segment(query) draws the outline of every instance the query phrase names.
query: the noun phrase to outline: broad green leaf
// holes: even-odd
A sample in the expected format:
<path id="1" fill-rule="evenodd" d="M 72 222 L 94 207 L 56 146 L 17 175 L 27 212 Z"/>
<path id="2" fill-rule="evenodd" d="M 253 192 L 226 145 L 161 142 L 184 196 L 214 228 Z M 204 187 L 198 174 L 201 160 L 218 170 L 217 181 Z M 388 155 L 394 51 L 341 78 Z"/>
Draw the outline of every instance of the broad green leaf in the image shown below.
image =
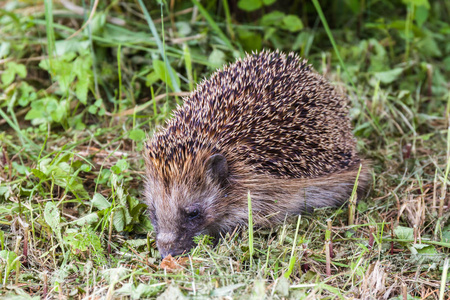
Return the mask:
<path id="1" fill-rule="evenodd" d="M 123 231 L 126 224 L 125 223 L 125 217 L 124 212 L 122 208 L 121 208 L 114 211 L 113 222 L 114 228 L 119 232 Z"/>
<path id="2" fill-rule="evenodd" d="M 98 209 L 98 210 L 102 210 L 107 209 L 111 207 L 111 203 L 107 201 L 107 200 L 104 196 L 99 193 L 96 193 L 93 197 L 92 201 L 92 205 Z"/>
<path id="3" fill-rule="evenodd" d="M 14 80 L 16 75 L 17 75 L 22 78 L 25 78 L 27 74 L 27 71 L 24 65 L 15 63 L 16 62 L 9 62 L 5 64 L 6 68 L 6 69 L 1 75 L 1 79 L 4 85 L 8 85 L 12 83 Z"/>
<path id="4" fill-rule="evenodd" d="M 59 237 L 61 229 L 60 224 L 60 214 L 59 210 L 55 204 L 53 202 L 49 201 L 48 203 L 47 201 L 44 211 L 44 218 L 46 222 Z"/>
<path id="5" fill-rule="evenodd" d="M 243 10 L 246 11 L 250 11 L 248 12 L 254 11 L 261 8 L 263 5 L 263 4 L 262 0 L 239 0 L 238 3 L 238 7 Z"/>
<path id="6" fill-rule="evenodd" d="M 81 251 L 81 252 L 88 251 L 93 252 L 99 254 L 104 251 L 102 250 L 100 238 L 96 232 L 90 227 L 84 227 L 80 230 L 76 229 L 68 229 L 64 238 L 64 242 L 69 245 L 72 252 L 76 254 Z"/>
<path id="7" fill-rule="evenodd" d="M 82 103 L 86 105 L 87 103 L 87 97 L 90 81 L 91 83 L 91 79 L 89 75 L 84 75 L 86 76 L 78 76 L 78 80 L 76 84 L 76 87 L 75 92 L 77 97 Z"/>
<path id="8" fill-rule="evenodd" d="M 118 160 L 115 166 L 111 167 L 111 172 L 112 170 L 115 174 L 119 174 L 126 170 L 128 168 L 128 164 L 126 160 L 125 159 L 121 159 L 119 160 Z"/>
<path id="9" fill-rule="evenodd" d="M 11 43 L 6 41 L 1 43 L 0 44 L 0 59 L 5 57 L 9 55 L 11 46 Z"/>
<path id="10" fill-rule="evenodd" d="M 129 132 L 129 138 L 135 141 L 142 141 L 146 138 L 145 133 L 143 130 L 139 129 L 134 129 Z"/>
<path id="11" fill-rule="evenodd" d="M 119 289 L 115 291 L 117 294 L 121 295 L 128 296 L 132 299 L 140 299 L 150 297 L 158 295 L 157 294 L 162 288 L 167 283 L 158 283 L 153 285 L 149 285 L 141 283 L 136 287 L 135 287 L 133 283 L 126 283 Z"/>
<path id="12" fill-rule="evenodd" d="M 428 18 L 429 14 L 429 8 L 428 8 L 425 6 L 419 6 L 415 9 L 415 13 L 414 17 L 418 27 L 421 27 Z"/>
<path id="13" fill-rule="evenodd" d="M 284 28 L 292 32 L 296 32 L 301 30 L 302 28 L 303 30 L 303 24 L 300 18 L 296 15 L 288 15 L 283 18 L 283 20 Z"/>
<path id="14" fill-rule="evenodd" d="M 246 284 L 240 283 L 236 284 L 233 284 L 220 287 L 215 289 L 211 292 L 211 296 L 216 297 L 220 297 L 218 298 L 224 297 L 224 298 L 229 295 L 232 294 L 233 291 L 242 287 L 246 286 Z"/>
<path id="15" fill-rule="evenodd" d="M 12 163 L 13 169 L 15 169 L 19 174 L 23 174 L 24 175 L 28 173 L 28 171 L 27 166 L 20 164 L 17 162 L 13 161 Z"/>
<path id="16" fill-rule="evenodd" d="M 152 85 L 153 84 L 158 81 L 159 77 L 159 75 L 155 72 L 150 72 L 150 73 L 146 75 L 146 86 L 148 87 Z"/>
<path id="17" fill-rule="evenodd" d="M 2 260 L 6 262 L 6 267 L 2 262 L 2 276 L 4 276 L 7 278 L 9 277 L 9 273 L 16 268 L 16 266 L 19 260 L 17 255 L 15 252 L 7 250 L 1 250 L 0 253 L 0 263 Z"/>
<path id="18" fill-rule="evenodd" d="M 361 4 L 359 0 L 345 0 L 345 2 L 350 9 L 351 9 L 354 14 L 356 14 L 360 11 L 361 7 Z"/>
<path id="19" fill-rule="evenodd" d="M 225 64 L 226 60 L 226 56 L 224 52 L 220 50 L 216 49 L 214 49 L 210 54 L 208 60 L 214 69 L 220 68 Z"/>
<path id="20" fill-rule="evenodd" d="M 174 90 L 174 87 L 168 72 L 166 72 L 166 65 L 163 61 L 156 59 L 154 60 L 153 61 L 153 67 L 155 71 L 159 78 L 160 79 L 167 84 L 168 84 L 171 89 Z M 180 80 L 175 71 L 172 67 L 168 66 L 172 69 L 173 74 L 175 75 L 175 80 L 177 81 L 178 87 L 180 84 Z"/>
<path id="21" fill-rule="evenodd" d="M 274 11 L 263 15 L 260 22 L 262 24 L 260 25 L 269 26 L 274 25 L 278 26 L 285 16 L 285 15 L 283 12 L 279 11 Z"/>
<path id="22" fill-rule="evenodd" d="M 74 221 L 74 223 L 78 225 L 79 226 L 90 225 L 95 223 L 98 222 L 99 218 L 97 213 L 91 213 Z"/>
<path id="23" fill-rule="evenodd" d="M 442 57 L 442 52 L 440 49 L 441 45 L 438 45 L 438 44 L 431 34 L 428 34 L 418 42 L 417 45 L 420 52 L 428 56 L 438 57 Z"/>
<path id="24" fill-rule="evenodd" d="M 414 239 L 414 232 L 413 228 L 405 227 L 401 226 L 398 226 L 394 229 L 394 233 L 397 238 L 406 240 L 410 240 Z"/>
<path id="25" fill-rule="evenodd" d="M 240 29 L 239 28 L 238 33 L 239 39 L 245 51 L 250 52 L 255 50 L 259 51 L 262 47 L 262 38 L 260 34 L 258 32 Z"/>
<path id="26" fill-rule="evenodd" d="M 34 101 L 37 99 L 37 95 L 35 90 L 34 87 L 31 86 L 25 82 L 22 82 L 19 89 L 21 94 L 19 99 L 18 102 L 20 106 L 24 107 L 28 105 L 29 103 Z"/>
<path id="27" fill-rule="evenodd" d="M 163 300 L 182 300 L 187 299 L 181 291 L 179 287 L 176 285 L 171 283 L 161 295 L 159 295 L 158 299 Z M 256 296 L 254 299 L 258 299 Z"/>
<path id="28" fill-rule="evenodd" d="M 433 245 L 421 244 L 413 244 L 413 246 L 417 251 L 418 253 L 423 254 L 438 254 L 437 250 L 436 249 Z"/>
<path id="29" fill-rule="evenodd" d="M 3 84 L 6 85 L 10 85 L 14 80 L 16 75 L 13 69 L 9 69 L 8 67 L 1 75 L 1 79 Z"/>
<path id="30" fill-rule="evenodd" d="M 90 49 L 89 48 L 90 44 L 89 40 L 82 41 L 75 39 L 72 39 L 68 40 L 59 40 L 55 42 L 55 46 L 56 54 L 57 56 L 61 56 L 67 53 L 72 52 L 76 52 L 80 53 L 84 50 Z"/>
<path id="31" fill-rule="evenodd" d="M 450 243 L 450 224 L 448 225 L 447 226 L 443 228 L 442 233 L 442 239 L 441 241 L 443 242 Z"/>
<path id="32" fill-rule="evenodd" d="M 428 10 L 430 7 L 430 5 L 428 0 L 402 0 L 402 2 L 408 5 L 423 6 L 425 6 Z"/>
<path id="33" fill-rule="evenodd" d="M 396 68 L 391 70 L 382 72 L 377 72 L 374 74 L 375 78 L 377 78 L 381 82 L 385 84 L 387 84 L 391 83 L 399 78 L 403 71 L 403 68 Z"/>

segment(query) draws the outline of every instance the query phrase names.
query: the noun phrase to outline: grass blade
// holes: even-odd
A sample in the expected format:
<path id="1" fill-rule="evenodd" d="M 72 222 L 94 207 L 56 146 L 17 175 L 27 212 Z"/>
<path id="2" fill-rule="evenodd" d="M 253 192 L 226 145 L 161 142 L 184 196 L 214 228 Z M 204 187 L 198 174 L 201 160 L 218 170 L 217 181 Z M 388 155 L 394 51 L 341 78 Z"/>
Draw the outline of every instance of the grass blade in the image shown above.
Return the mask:
<path id="1" fill-rule="evenodd" d="M 294 268 L 296 260 L 295 251 L 296 246 L 297 242 L 298 233 L 301 217 L 301 215 L 299 215 L 298 218 L 294 238 L 289 265 L 288 270 L 284 275 L 285 278 L 289 278 Z"/>
<path id="2" fill-rule="evenodd" d="M 234 50 L 234 48 L 231 42 L 219 27 L 217 24 L 209 14 L 205 8 L 196 0 L 192 0 L 193 4 L 196 5 L 203 16 L 210 25 L 214 31 L 215 31 L 230 50 Z"/>
<path id="3" fill-rule="evenodd" d="M 440 291 L 439 300 L 444 300 L 444 295 L 446 287 L 447 278 L 449 266 L 449 258 L 446 258 L 444 263 L 442 276 L 441 281 Z"/>
<path id="4" fill-rule="evenodd" d="M 354 89 L 356 90 L 356 86 L 352 80 L 350 75 L 342 58 L 337 47 L 337 45 L 334 39 L 331 31 L 328 25 L 328 23 L 326 19 L 319 3 L 318 0 L 312 0 L 312 1 L 321 20 L 326 32 L 335 52 L 341 66 L 348 77 L 351 84 Z"/>
<path id="5" fill-rule="evenodd" d="M 252 208 L 250 191 L 248 191 L 248 224 L 249 238 L 249 242 L 250 262 L 250 266 L 252 266 L 253 256 L 254 251 L 253 238 L 253 221 Z"/>
<path id="6" fill-rule="evenodd" d="M 175 79 L 175 77 L 169 64 L 165 51 L 164 46 L 158 34 L 157 30 L 151 17 L 142 0 L 138 0 L 139 3 L 148 25 L 154 37 L 159 50 L 160 54 L 163 59 L 165 63 L 167 72 L 168 72 L 172 82 L 173 86 L 175 92 L 179 92 L 181 91 L 179 86 Z"/>

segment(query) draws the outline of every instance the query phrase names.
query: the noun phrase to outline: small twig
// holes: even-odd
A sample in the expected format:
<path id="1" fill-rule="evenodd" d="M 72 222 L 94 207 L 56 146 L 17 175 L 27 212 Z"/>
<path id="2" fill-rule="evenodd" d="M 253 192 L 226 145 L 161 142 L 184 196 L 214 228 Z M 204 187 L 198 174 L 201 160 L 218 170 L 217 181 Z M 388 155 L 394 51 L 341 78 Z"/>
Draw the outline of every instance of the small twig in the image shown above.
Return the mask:
<path id="1" fill-rule="evenodd" d="M 43 288 L 42 299 L 46 299 L 47 298 L 48 290 L 48 280 L 47 271 L 44 271 L 43 274 Z"/>
<path id="2" fill-rule="evenodd" d="M 112 211 L 111 214 L 109 228 L 108 239 L 107 252 L 109 256 L 111 253 L 111 245 L 112 235 L 113 223 L 114 211 Z"/>
<path id="3" fill-rule="evenodd" d="M 374 231 L 375 231 L 373 226 L 370 226 L 369 229 L 369 246 L 368 244 L 370 251 L 373 247 L 374 243 Z"/>
<path id="4" fill-rule="evenodd" d="M 326 274 L 327 276 L 331 276 L 331 262 L 330 247 L 330 243 L 329 241 L 325 241 L 325 245 L 326 263 Z"/>
<path id="5" fill-rule="evenodd" d="M 390 226 L 390 232 L 391 238 L 392 240 L 390 245 L 391 249 L 390 250 L 390 254 L 393 255 L 394 253 L 394 240 L 393 242 L 394 236 L 394 226 L 393 221 L 391 221 Z"/>
<path id="6" fill-rule="evenodd" d="M 328 219 L 326 220 L 327 224 L 327 228 L 325 234 L 325 239 L 328 243 L 329 241 L 330 258 L 334 258 L 333 244 L 331 235 L 332 229 L 332 220 L 330 219 Z"/>
<path id="7" fill-rule="evenodd" d="M 60 0 L 61 4 L 68 10 L 78 15 L 84 16 L 83 15 L 85 14 L 85 10 L 82 6 L 78 6 L 69 1 L 65 0 Z M 127 25 L 125 21 L 119 18 L 108 16 L 107 17 L 107 21 L 113 24 L 121 26 Z M 60 11 L 54 10 L 54 14 L 58 13 Z"/>
<path id="8" fill-rule="evenodd" d="M 93 18 L 93 17 L 95 14 L 99 1 L 100 0 L 95 0 L 95 2 L 94 3 L 88 19 L 83 26 L 67 38 L 67 40 L 69 40 L 76 36 L 81 32 L 89 25 Z M 65 2 L 65 0 L 61 0 L 61 3 Z"/>
<path id="9" fill-rule="evenodd" d="M 167 93 L 159 95 L 153 98 L 152 101 L 148 101 L 145 103 L 134 108 L 129 109 L 115 114 L 107 113 L 105 113 L 106 115 L 111 116 L 119 117 L 123 116 L 132 115 L 145 109 L 153 103 L 153 101 L 158 101 L 159 100 L 166 98 L 168 96 L 178 96 L 182 97 L 189 96 L 191 92 L 174 92 L 170 93 Z"/>

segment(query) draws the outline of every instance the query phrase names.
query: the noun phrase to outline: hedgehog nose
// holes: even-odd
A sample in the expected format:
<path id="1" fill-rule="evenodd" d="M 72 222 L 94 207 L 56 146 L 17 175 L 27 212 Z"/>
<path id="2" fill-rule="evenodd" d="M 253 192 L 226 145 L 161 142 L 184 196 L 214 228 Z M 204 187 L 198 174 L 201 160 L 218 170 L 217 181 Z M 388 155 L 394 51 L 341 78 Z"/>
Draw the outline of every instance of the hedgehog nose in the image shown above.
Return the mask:
<path id="1" fill-rule="evenodd" d="M 162 258 L 163 258 L 169 255 L 169 254 L 173 256 L 177 255 L 173 249 L 174 244 L 175 240 L 175 235 L 171 233 L 159 233 L 156 238 L 158 249 Z"/>
<path id="2" fill-rule="evenodd" d="M 184 254 L 187 252 L 184 250 L 177 249 L 171 248 L 160 247 L 159 245 L 158 249 L 160 253 L 162 259 L 163 259 L 169 255 L 170 255 L 173 257 Z"/>

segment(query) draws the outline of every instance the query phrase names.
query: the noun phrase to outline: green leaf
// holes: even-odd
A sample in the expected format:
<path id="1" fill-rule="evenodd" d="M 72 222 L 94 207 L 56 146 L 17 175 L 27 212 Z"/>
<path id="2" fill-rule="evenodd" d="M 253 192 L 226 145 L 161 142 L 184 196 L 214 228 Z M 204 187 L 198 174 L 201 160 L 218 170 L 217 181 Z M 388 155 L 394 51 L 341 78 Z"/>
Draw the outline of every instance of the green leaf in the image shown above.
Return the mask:
<path id="1" fill-rule="evenodd" d="M 239 0 L 238 3 L 238 8 L 242 9 L 242 10 L 251 12 L 261 8 L 263 5 L 263 4 L 262 0 Z"/>
<path id="2" fill-rule="evenodd" d="M 97 213 L 91 213 L 74 221 L 75 224 L 79 226 L 90 225 L 98 222 L 99 218 Z"/>
<path id="3" fill-rule="evenodd" d="M 296 15 L 288 15 L 283 18 L 283 28 L 288 30 L 292 32 L 296 32 L 301 30 L 302 28 L 303 30 L 303 24 L 300 18 Z"/>
<path id="4" fill-rule="evenodd" d="M 107 201 L 107 199 L 102 195 L 98 193 L 96 193 L 93 197 L 92 201 L 92 205 L 98 209 L 98 210 L 102 210 L 107 209 L 111 207 L 111 203 Z"/>
<path id="5" fill-rule="evenodd" d="M 22 78 L 25 78 L 27 74 L 27 72 L 26 67 L 22 64 L 15 64 L 15 71 L 18 76 Z"/>
<path id="6" fill-rule="evenodd" d="M 121 208 L 114 211 L 113 222 L 114 228 L 119 232 L 123 231 L 126 224 L 125 223 L 125 217 L 124 212 L 122 208 Z"/>
<path id="7" fill-rule="evenodd" d="M 96 114 L 98 109 L 98 107 L 94 105 L 90 105 L 88 108 L 88 112 L 91 114 Z"/>
<path id="8" fill-rule="evenodd" d="M 13 82 L 15 77 L 16 77 L 16 73 L 11 69 L 6 69 L 2 74 L 2 81 L 4 85 L 9 85 Z"/>
<path id="9" fill-rule="evenodd" d="M 415 9 L 415 13 L 414 17 L 418 27 L 421 27 L 428 18 L 429 14 L 429 8 L 428 8 L 425 6 L 419 6 Z"/>
<path id="10" fill-rule="evenodd" d="M 240 283 L 237 284 L 233 284 L 220 287 L 213 290 L 210 295 L 214 297 L 223 298 L 221 297 L 226 298 L 226 296 L 230 295 L 233 291 L 242 287 L 246 286 L 246 284 Z"/>
<path id="11" fill-rule="evenodd" d="M 361 5 L 360 0 L 345 0 L 345 2 L 350 9 L 351 9 L 354 14 L 356 14 L 360 11 L 361 7 Z"/>
<path id="12" fill-rule="evenodd" d="M 377 78 L 381 82 L 385 84 L 387 84 L 391 83 L 399 78 L 403 71 L 403 68 L 397 68 L 387 71 L 374 73 L 375 78 Z"/>
<path id="13" fill-rule="evenodd" d="M 28 173 L 28 170 L 26 166 L 24 165 L 22 165 L 14 161 L 12 163 L 13 169 L 15 169 L 19 174 L 23 174 L 24 175 Z"/>
<path id="14" fill-rule="evenodd" d="M 0 59 L 5 57 L 8 56 L 10 52 L 11 44 L 10 42 L 4 42 L 0 43 Z"/>
<path id="15" fill-rule="evenodd" d="M 91 171 L 92 167 L 91 165 L 87 164 L 82 164 L 80 168 L 80 170 L 84 172 L 88 172 Z"/>
<path id="16" fill-rule="evenodd" d="M 115 174 L 119 174 L 126 170 L 128 168 L 128 164 L 126 160 L 122 159 L 121 159 L 119 160 L 118 160 L 115 166 L 111 167 L 111 171 L 115 173 Z"/>
<path id="17" fill-rule="evenodd" d="M 15 77 L 16 74 L 15 74 L 14 70 L 7 68 L 1 75 L 1 79 L 3 84 L 5 85 L 9 85 L 14 81 Z"/>
<path id="18" fill-rule="evenodd" d="M 209 56 L 208 61 L 212 66 L 215 69 L 223 67 L 226 61 L 226 56 L 224 52 L 220 50 L 216 49 L 214 49 Z"/>
<path id="19" fill-rule="evenodd" d="M 69 245 L 71 250 L 74 254 L 78 254 L 80 252 L 90 251 L 96 253 L 96 258 L 102 260 L 103 256 L 101 253 L 103 252 L 101 245 L 100 237 L 96 233 L 91 227 L 82 227 L 81 231 L 77 229 L 68 229 L 64 238 L 64 242 Z M 104 263 L 103 261 L 100 262 Z"/>
<path id="20" fill-rule="evenodd" d="M 19 99 L 18 102 L 20 106 L 24 107 L 28 105 L 29 103 L 34 101 L 37 99 L 37 95 L 34 88 L 25 82 L 22 82 L 19 89 L 21 94 Z"/>
<path id="21" fill-rule="evenodd" d="M 259 51 L 262 47 L 262 38 L 260 34 L 256 32 L 240 29 L 239 28 L 238 33 L 239 39 L 245 51 L 250 52 L 255 50 Z"/>
<path id="22" fill-rule="evenodd" d="M 12 83 L 14 80 L 16 75 L 17 75 L 22 78 L 25 78 L 27 74 L 27 70 L 23 64 L 18 64 L 14 62 L 9 62 L 5 64 L 6 70 L 2 73 L 1 78 L 2 81 L 4 85 L 8 85 Z"/>
<path id="23" fill-rule="evenodd" d="M 130 296 L 132 300 L 133 299 L 137 299 L 146 298 L 154 296 L 156 296 L 158 293 L 166 283 L 159 283 L 151 285 L 140 283 L 136 288 L 133 283 L 127 283 L 121 286 L 121 288 L 116 290 L 117 294 L 125 296 Z M 163 299 L 176 299 L 174 298 L 160 298 Z"/>
<path id="24" fill-rule="evenodd" d="M 450 225 L 447 225 L 442 231 L 442 239 L 441 241 L 443 242 L 450 243 Z"/>
<path id="25" fill-rule="evenodd" d="M 166 65 L 163 61 L 156 59 L 154 60 L 153 61 L 153 67 L 160 80 L 161 80 L 167 84 L 168 84 L 171 89 L 174 90 L 174 86 L 170 77 L 169 74 L 166 69 Z M 180 80 L 175 71 L 172 67 L 169 66 L 171 69 L 177 82 L 178 86 L 180 86 Z"/>
<path id="26" fill-rule="evenodd" d="M 91 79 L 89 75 L 87 75 L 80 77 L 78 75 L 78 80 L 76 84 L 76 86 L 75 93 L 78 99 L 85 105 L 87 104 L 87 97 L 89 85 L 91 81 Z"/>
<path id="27" fill-rule="evenodd" d="M 133 140 L 134 141 L 142 141 L 146 138 L 145 133 L 143 130 L 139 129 L 134 129 L 129 132 L 129 138 Z"/>
<path id="28" fill-rule="evenodd" d="M 436 249 L 433 245 L 421 244 L 413 244 L 413 246 L 417 251 L 420 254 L 438 254 L 437 250 Z"/>
<path id="29" fill-rule="evenodd" d="M 46 222 L 57 235 L 59 237 L 61 232 L 60 221 L 60 214 L 59 210 L 56 205 L 52 202 L 48 201 L 50 202 L 47 202 L 44 211 L 44 218 Z"/>
<path id="30" fill-rule="evenodd" d="M 153 84 L 158 81 L 159 77 L 159 75 L 155 72 L 150 72 L 150 73 L 146 75 L 146 86 L 149 87 Z"/>
<path id="31" fill-rule="evenodd" d="M 15 269 L 16 267 L 17 261 L 18 263 L 17 255 L 15 252 L 7 250 L 1 250 L 0 253 L 0 259 L 5 261 L 6 263 L 6 267 L 5 269 L 3 264 L 2 268 L 2 272 L 4 272 L 5 279 L 6 278 L 8 278 L 10 271 Z"/>
<path id="32" fill-rule="evenodd" d="M 414 239 L 414 231 L 412 228 L 400 226 L 398 226 L 394 229 L 394 233 L 397 238 L 406 240 L 410 240 Z"/>
<path id="33" fill-rule="evenodd" d="M 428 0 L 403 0 L 402 2 L 406 4 L 407 5 L 424 6 L 428 9 L 430 8 L 430 5 Z"/>
<path id="34" fill-rule="evenodd" d="M 276 2 L 276 0 L 262 0 L 265 6 L 269 6 Z"/>
<path id="35" fill-rule="evenodd" d="M 423 54 L 428 55 L 426 56 L 442 57 L 442 53 L 440 49 L 441 46 L 439 45 L 431 34 L 427 34 L 426 37 L 422 38 L 417 44 L 419 51 Z"/>
<path id="36" fill-rule="evenodd" d="M 282 12 L 278 11 L 274 11 L 267 14 L 263 15 L 260 22 L 261 22 L 261 25 L 266 26 L 277 25 L 282 21 L 285 16 L 286 15 Z"/>
<path id="37" fill-rule="evenodd" d="M 59 123 L 66 118 L 67 113 L 66 105 L 66 101 L 64 100 L 59 102 L 59 104 L 55 99 L 53 103 L 51 104 L 55 106 L 49 106 L 49 111 L 48 111 L 53 121 Z"/>

